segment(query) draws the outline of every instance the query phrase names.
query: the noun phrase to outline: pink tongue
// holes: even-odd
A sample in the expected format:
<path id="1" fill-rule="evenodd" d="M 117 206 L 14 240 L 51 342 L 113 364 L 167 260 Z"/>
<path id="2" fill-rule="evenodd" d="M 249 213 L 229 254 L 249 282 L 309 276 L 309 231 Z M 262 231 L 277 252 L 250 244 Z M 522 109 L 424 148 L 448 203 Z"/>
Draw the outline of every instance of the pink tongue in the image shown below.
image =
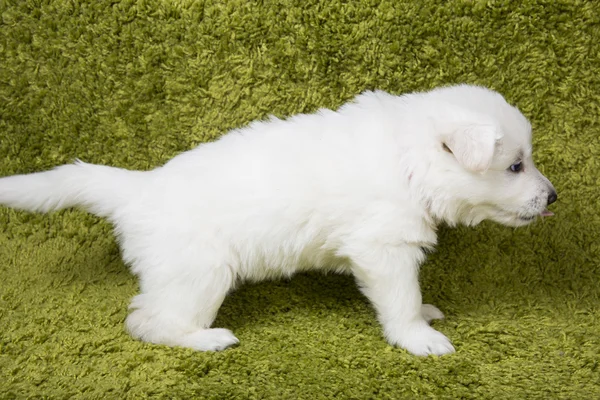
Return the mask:
<path id="1" fill-rule="evenodd" d="M 544 217 L 546 217 L 553 216 L 554 214 L 554 213 L 548 210 L 543 210 L 545 211 L 542 211 L 540 215 Z"/>

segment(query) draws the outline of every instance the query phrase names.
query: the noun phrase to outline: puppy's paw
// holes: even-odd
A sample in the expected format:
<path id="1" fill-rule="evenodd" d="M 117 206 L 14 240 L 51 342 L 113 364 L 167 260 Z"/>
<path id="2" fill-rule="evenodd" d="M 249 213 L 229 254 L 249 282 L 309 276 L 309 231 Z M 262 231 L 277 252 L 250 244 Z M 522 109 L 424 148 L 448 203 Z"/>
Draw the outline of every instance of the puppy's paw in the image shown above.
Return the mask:
<path id="1" fill-rule="evenodd" d="M 230 330 L 221 328 L 213 328 L 211 329 L 202 329 L 186 335 L 182 340 L 181 346 L 201 351 L 220 351 L 238 343 L 239 341 Z"/>
<path id="2" fill-rule="evenodd" d="M 403 328 L 397 335 L 388 335 L 390 342 L 403 348 L 415 355 L 421 356 L 434 355 L 441 355 L 456 352 L 450 341 L 446 336 L 430 327 L 425 321 L 419 321 Z M 395 338 L 391 336 L 396 336 Z"/>
<path id="3" fill-rule="evenodd" d="M 421 312 L 423 319 L 429 323 L 433 320 L 440 319 L 444 319 L 444 314 L 436 307 L 432 305 L 428 304 L 423 304 L 421 307 Z"/>

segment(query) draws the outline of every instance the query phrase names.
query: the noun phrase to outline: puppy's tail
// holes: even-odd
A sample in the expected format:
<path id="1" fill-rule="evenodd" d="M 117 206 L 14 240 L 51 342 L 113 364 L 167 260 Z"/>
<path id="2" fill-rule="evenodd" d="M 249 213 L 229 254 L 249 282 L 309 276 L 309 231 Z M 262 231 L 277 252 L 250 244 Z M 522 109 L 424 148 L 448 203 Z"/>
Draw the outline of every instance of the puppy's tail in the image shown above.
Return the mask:
<path id="1" fill-rule="evenodd" d="M 140 192 L 147 183 L 146 176 L 147 172 L 131 171 L 112 167 L 89 164 L 78 161 L 73 164 L 65 165 L 43 172 L 0 178 L 0 204 L 22 210 L 44 212 L 79 206 L 98 216 L 110 217 L 121 207 L 125 205 Z"/>

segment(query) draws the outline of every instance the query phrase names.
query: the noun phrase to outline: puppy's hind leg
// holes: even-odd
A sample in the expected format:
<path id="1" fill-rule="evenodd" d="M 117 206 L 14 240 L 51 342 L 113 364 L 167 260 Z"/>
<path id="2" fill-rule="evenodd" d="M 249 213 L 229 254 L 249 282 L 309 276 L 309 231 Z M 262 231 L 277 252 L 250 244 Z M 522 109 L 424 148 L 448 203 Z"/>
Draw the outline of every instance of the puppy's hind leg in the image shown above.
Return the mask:
<path id="1" fill-rule="evenodd" d="M 233 285 L 235 279 L 227 265 L 219 264 L 205 265 L 191 262 L 178 265 L 159 265 L 140 273 L 142 293 L 134 298 L 130 306 L 132 311 L 126 320 L 126 328 L 132 336 L 143 341 L 171 346 L 185 347 L 201 351 L 219 351 L 238 343 L 238 339 L 227 329 L 210 328 L 226 295 Z M 208 260 L 204 256 L 202 262 Z"/>

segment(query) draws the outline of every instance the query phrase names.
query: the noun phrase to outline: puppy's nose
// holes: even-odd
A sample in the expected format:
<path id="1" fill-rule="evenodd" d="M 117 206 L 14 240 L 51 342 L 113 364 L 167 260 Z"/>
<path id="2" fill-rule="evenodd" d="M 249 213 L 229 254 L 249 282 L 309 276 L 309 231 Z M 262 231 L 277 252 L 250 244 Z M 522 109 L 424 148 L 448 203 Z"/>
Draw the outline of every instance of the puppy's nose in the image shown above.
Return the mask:
<path id="1" fill-rule="evenodd" d="M 553 189 L 549 194 L 548 196 L 547 203 L 549 205 L 553 203 L 557 200 L 557 194 Z"/>

